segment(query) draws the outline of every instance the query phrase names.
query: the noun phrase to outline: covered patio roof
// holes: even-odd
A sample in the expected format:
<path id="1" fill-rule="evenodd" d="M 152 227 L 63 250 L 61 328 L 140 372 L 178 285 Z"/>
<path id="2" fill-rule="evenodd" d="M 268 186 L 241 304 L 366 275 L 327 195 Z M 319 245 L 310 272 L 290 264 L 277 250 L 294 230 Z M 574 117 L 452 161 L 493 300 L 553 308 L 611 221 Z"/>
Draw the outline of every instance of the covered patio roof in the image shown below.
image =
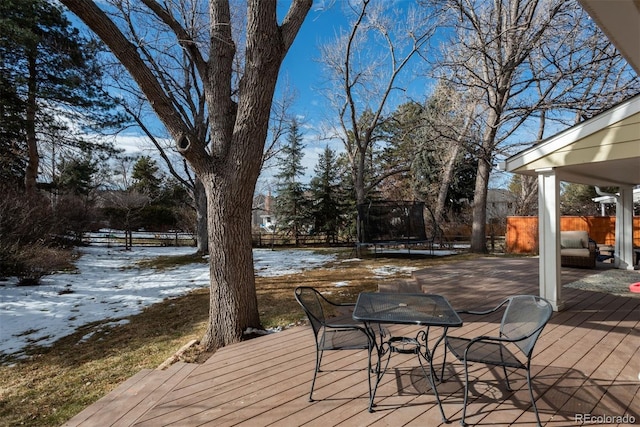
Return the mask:
<path id="1" fill-rule="evenodd" d="M 597 186 L 632 186 L 640 184 L 640 94 L 590 119 L 549 138 L 507 159 L 501 164 L 500 169 L 512 172 L 536 176 L 539 170 L 553 168 L 557 171 L 558 176 L 564 181 Z"/>

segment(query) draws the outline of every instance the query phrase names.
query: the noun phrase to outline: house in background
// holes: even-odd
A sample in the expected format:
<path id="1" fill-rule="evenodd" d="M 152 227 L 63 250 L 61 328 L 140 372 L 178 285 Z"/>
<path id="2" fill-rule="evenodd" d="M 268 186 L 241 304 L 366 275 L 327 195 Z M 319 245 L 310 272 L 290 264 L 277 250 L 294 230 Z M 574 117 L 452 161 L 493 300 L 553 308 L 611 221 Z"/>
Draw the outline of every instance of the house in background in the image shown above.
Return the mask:
<path id="1" fill-rule="evenodd" d="M 511 216 L 515 215 L 516 209 L 516 195 L 508 189 L 488 189 L 487 198 L 487 218 L 488 222 L 499 221 L 505 222 L 507 216 Z"/>
<path id="2" fill-rule="evenodd" d="M 276 223 L 273 208 L 274 198 L 269 191 L 267 195 L 259 194 L 254 197 L 252 213 L 252 227 L 261 231 L 271 233 L 275 231 Z"/>

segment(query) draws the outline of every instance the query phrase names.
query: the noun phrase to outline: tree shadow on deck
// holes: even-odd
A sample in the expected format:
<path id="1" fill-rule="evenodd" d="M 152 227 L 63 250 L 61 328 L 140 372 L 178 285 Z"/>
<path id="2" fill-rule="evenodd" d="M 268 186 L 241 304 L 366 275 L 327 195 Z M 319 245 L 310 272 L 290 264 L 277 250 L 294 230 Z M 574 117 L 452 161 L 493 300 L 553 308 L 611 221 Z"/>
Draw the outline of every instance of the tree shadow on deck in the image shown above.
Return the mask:
<path id="1" fill-rule="evenodd" d="M 541 414 L 551 414 L 549 423 L 564 424 L 568 421 L 576 424 L 577 418 L 587 414 L 594 417 L 620 417 L 619 421 L 611 418 L 606 424 L 633 424 L 640 420 L 640 408 L 637 404 L 637 396 L 640 391 L 640 381 L 636 379 L 589 377 L 579 370 L 551 367 L 545 367 L 543 372 L 537 376 L 538 384 L 550 384 L 543 390 L 535 390 L 543 394 L 537 401 Z M 636 420 L 630 422 L 630 418 Z"/>
<path id="2" fill-rule="evenodd" d="M 534 396 L 544 425 L 563 425 L 581 423 L 585 416 L 594 417 L 608 417 L 605 424 L 632 424 L 640 420 L 640 409 L 637 404 L 640 391 L 640 381 L 632 379 L 590 377 L 576 369 L 540 365 L 532 367 Z M 507 390 L 502 369 L 478 364 L 470 368 L 469 406 L 468 415 L 473 425 L 492 425 L 511 416 L 519 419 L 520 415 L 497 415 L 499 412 L 522 411 L 523 421 L 533 415 L 525 377 L 522 373 L 510 370 L 509 375 L 513 391 Z M 397 402 L 385 406 L 384 397 L 394 395 L 403 396 L 434 395 L 420 367 L 412 368 L 396 368 L 390 373 L 396 377 L 378 396 L 382 400 L 376 410 L 394 409 L 398 407 Z M 436 384 L 441 399 L 449 408 L 454 407 L 455 412 L 448 411 L 447 415 L 455 421 L 461 409 L 464 396 L 464 373 L 457 364 L 448 366 L 445 371 L 445 382 Z M 425 405 L 424 401 L 417 402 L 412 400 L 403 406 Z"/>

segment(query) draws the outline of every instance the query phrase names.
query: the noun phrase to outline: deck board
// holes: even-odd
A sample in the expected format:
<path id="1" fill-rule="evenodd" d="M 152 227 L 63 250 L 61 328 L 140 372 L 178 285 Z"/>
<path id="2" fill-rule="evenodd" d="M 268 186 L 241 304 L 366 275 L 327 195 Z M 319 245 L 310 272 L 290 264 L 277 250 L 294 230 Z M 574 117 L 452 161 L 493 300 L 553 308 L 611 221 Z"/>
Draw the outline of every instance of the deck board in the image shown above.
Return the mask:
<path id="1" fill-rule="evenodd" d="M 313 403 L 307 400 L 315 362 L 315 345 L 310 327 L 294 328 L 222 348 L 203 364 L 178 366 L 183 375 L 154 371 L 142 371 L 64 425 L 72 426 L 117 425 L 155 426 L 355 426 L 444 426 L 434 395 L 413 356 L 394 354 L 377 392 L 375 413 L 368 413 L 367 351 L 326 352 L 322 371 L 318 376 Z M 563 287 L 566 310 L 554 314 L 537 344 L 532 366 L 534 390 L 542 424 L 552 426 L 576 425 L 575 414 L 632 416 L 640 424 L 640 299 Z M 537 260 L 516 258 L 469 261 L 426 268 L 413 275 L 418 287 L 424 292 L 445 295 L 456 309 L 491 308 L 509 294 L 537 293 Z M 467 417 L 469 424 L 535 426 L 535 420 L 524 375 L 518 372 L 510 374 L 515 392 L 506 391 L 502 370 L 475 363 L 470 369 L 471 387 Z M 456 424 L 460 419 L 464 390 L 462 364 L 449 355 L 446 362 L 445 381 L 437 386 L 446 415 Z M 473 316 L 463 315 L 464 326 L 449 330 L 450 335 L 473 336 L 494 331 L 499 327 L 500 316 L 473 322 Z M 565 284 L 598 271 L 563 268 L 562 280 Z M 413 336 L 418 329 L 414 326 L 390 326 L 392 335 Z M 440 347 L 435 358 L 436 370 L 443 363 L 443 353 Z M 436 330 L 429 343 L 435 344 Z"/>

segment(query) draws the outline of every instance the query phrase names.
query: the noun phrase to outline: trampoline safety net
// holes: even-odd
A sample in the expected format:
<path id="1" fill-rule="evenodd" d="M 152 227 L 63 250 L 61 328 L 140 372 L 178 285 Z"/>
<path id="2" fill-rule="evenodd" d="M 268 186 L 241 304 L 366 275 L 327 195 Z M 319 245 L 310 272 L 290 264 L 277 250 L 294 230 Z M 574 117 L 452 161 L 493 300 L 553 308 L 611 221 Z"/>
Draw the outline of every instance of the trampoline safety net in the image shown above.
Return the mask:
<path id="1" fill-rule="evenodd" d="M 427 240 L 423 215 L 424 209 L 424 203 L 420 202 L 392 201 L 377 201 L 358 205 L 358 214 L 361 230 L 361 243 L 402 242 L 414 242 Z"/>

